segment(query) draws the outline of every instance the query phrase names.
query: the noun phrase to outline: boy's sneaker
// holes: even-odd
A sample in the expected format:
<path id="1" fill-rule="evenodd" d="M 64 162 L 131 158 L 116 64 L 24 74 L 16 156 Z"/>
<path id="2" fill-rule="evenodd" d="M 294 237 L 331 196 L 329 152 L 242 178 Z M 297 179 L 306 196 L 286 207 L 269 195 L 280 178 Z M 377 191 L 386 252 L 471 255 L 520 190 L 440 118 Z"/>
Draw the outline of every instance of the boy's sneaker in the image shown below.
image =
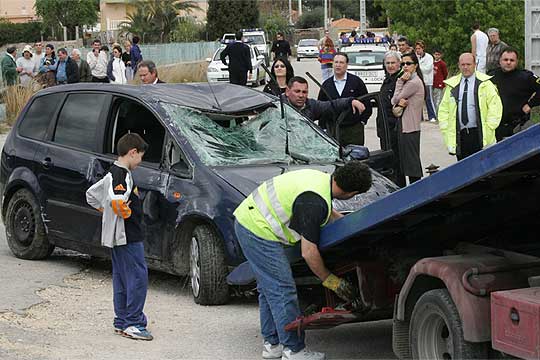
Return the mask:
<path id="1" fill-rule="evenodd" d="M 285 347 L 283 350 L 282 360 L 326 360 L 326 355 L 323 353 L 319 352 L 315 352 L 309 351 L 305 348 L 297 352 L 293 352 L 293 351 Z"/>
<path id="2" fill-rule="evenodd" d="M 281 344 L 272 345 L 267 341 L 265 341 L 263 345 L 263 349 L 262 356 L 263 359 L 281 359 L 282 357 L 283 349 L 283 345 Z"/>
<path id="3" fill-rule="evenodd" d="M 145 340 L 149 341 L 153 339 L 153 337 L 149 331 L 144 327 L 140 326 L 130 326 L 124 330 L 122 334 L 122 335 L 129 338 L 139 340 Z"/>
<path id="4" fill-rule="evenodd" d="M 124 330 L 118 327 L 115 327 L 114 329 L 114 333 L 118 335 L 122 335 Z"/>

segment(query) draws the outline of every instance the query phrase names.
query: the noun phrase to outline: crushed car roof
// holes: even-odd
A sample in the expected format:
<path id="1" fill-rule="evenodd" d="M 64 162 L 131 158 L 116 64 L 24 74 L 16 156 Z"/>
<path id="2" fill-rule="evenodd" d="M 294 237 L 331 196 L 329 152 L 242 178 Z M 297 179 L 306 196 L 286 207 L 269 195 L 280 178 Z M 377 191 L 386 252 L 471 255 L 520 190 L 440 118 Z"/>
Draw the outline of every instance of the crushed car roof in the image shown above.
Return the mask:
<path id="1" fill-rule="evenodd" d="M 276 99 L 262 92 L 242 86 L 223 83 L 215 83 L 211 85 L 207 83 L 194 83 L 143 85 L 121 85 L 98 83 L 79 83 L 52 87 L 40 91 L 37 95 L 42 95 L 59 92 L 82 91 L 100 91 L 121 94 L 137 98 L 147 103 L 166 102 L 202 110 L 223 113 L 236 113 L 260 107 L 275 101 Z"/>

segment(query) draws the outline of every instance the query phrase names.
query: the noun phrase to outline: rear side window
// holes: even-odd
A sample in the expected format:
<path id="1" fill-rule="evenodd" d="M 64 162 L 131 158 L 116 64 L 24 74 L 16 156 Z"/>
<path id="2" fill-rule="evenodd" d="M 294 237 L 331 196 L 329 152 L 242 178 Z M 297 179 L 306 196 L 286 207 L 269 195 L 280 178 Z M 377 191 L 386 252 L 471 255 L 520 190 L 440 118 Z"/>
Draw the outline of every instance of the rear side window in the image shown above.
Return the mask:
<path id="1" fill-rule="evenodd" d="M 93 151 L 97 149 L 96 138 L 96 133 L 101 113 L 107 103 L 109 95 L 105 94 L 94 94 L 83 93 L 81 94 L 73 94 L 69 95 L 60 113 L 56 127 L 54 142 L 60 144 L 69 146 L 85 150 Z"/>
<path id="2" fill-rule="evenodd" d="M 57 93 L 39 97 L 34 100 L 26 114 L 19 128 L 19 134 L 22 136 L 38 140 L 43 140 L 50 122 L 51 121 L 60 102 L 64 95 L 63 93 Z"/>

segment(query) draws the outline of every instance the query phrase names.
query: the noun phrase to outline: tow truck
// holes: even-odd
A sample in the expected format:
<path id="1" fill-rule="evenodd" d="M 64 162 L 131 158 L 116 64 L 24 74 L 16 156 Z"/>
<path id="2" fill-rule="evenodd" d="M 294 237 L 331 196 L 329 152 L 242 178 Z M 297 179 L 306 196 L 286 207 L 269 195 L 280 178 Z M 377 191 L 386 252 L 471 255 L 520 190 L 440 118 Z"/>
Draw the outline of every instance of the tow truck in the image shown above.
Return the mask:
<path id="1" fill-rule="evenodd" d="M 389 194 L 323 228 L 319 247 L 327 265 L 333 272 L 351 281 L 358 288 L 355 302 L 343 304 L 314 277 L 296 249 L 291 256 L 291 266 L 295 275 L 300 303 L 305 315 L 287 326 L 287 330 L 328 328 L 345 323 L 387 319 L 393 319 L 393 351 L 399 359 L 483 359 L 510 355 L 526 359 L 540 358 L 540 243 L 537 231 L 540 202 L 540 126 L 536 125 L 409 186 Z M 230 280 L 240 270 L 236 269 L 229 276 Z"/>

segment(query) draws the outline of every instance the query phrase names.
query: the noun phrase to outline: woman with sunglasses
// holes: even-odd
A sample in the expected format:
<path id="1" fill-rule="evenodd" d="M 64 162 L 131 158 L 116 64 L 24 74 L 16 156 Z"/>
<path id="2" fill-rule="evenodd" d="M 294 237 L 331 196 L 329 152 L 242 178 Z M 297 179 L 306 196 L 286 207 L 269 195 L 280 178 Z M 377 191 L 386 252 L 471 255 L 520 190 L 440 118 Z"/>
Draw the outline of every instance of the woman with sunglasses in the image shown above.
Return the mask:
<path id="1" fill-rule="evenodd" d="M 265 92 L 273 95 L 278 96 L 284 93 L 287 87 L 288 82 L 294 75 L 294 71 L 292 66 L 286 58 L 282 57 L 277 57 L 273 63 L 270 71 L 272 76 L 269 83 L 265 87 L 263 90 Z M 275 78 L 276 81 L 272 80 Z"/>
<path id="2" fill-rule="evenodd" d="M 404 108 L 403 112 L 397 123 L 398 141 L 402 173 L 409 178 L 409 184 L 419 180 L 423 175 L 420 157 L 420 129 L 425 98 L 425 88 L 417 56 L 413 53 L 407 53 L 402 56 L 401 63 L 403 73 L 396 83 L 394 94 L 392 98 L 392 105 Z"/>

